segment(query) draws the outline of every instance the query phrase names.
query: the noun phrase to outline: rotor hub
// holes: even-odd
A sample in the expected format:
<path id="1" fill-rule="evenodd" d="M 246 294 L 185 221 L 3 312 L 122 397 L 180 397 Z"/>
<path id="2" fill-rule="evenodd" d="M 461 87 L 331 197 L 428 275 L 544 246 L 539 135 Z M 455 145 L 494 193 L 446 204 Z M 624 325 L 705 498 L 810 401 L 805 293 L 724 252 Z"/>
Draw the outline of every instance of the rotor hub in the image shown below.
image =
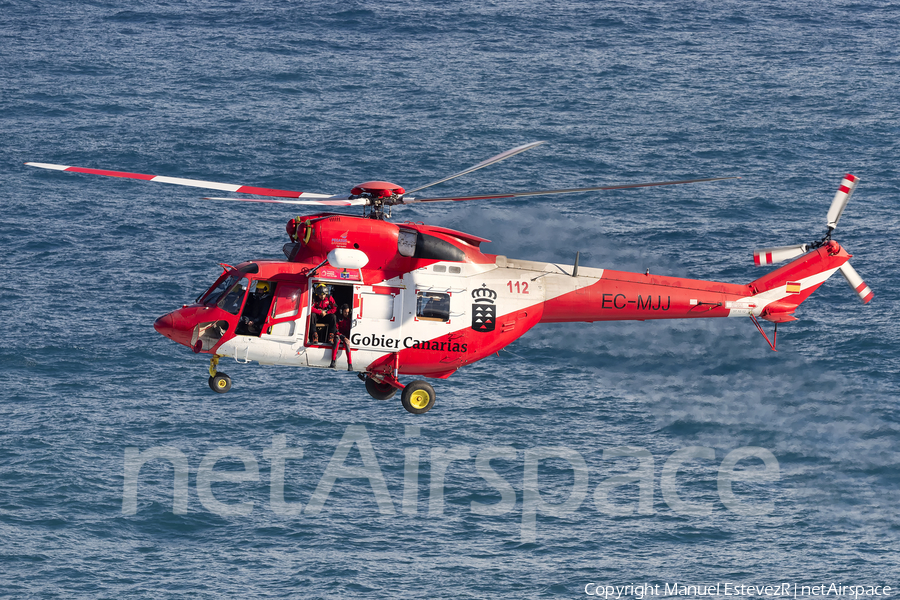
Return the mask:
<path id="1" fill-rule="evenodd" d="M 400 196 L 405 193 L 405 189 L 393 183 L 382 181 L 370 181 L 354 187 L 351 191 L 352 195 L 359 196 L 368 195 L 373 198 L 388 198 L 396 194 Z"/>
<path id="2" fill-rule="evenodd" d="M 382 181 L 370 181 L 354 187 L 351 191 L 350 199 L 365 198 L 369 201 L 365 209 L 365 216 L 375 219 L 384 220 L 390 216 L 390 208 L 394 205 L 402 202 L 402 197 L 405 193 L 405 189 L 393 183 Z"/>

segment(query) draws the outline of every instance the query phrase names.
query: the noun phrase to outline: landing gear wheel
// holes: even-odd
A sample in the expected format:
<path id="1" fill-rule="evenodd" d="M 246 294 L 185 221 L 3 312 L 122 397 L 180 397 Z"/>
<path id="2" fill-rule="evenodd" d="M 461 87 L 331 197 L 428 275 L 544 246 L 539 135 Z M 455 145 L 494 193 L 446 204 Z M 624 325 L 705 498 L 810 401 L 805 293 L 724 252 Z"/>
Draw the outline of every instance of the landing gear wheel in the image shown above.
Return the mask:
<path id="1" fill-rule="evenodd" d="M 365 382 L 366 391 L 368 392 L 370 396 L 377 400 L 386 400 L 392 398 L 396 392 L 396 388 L 386 383 L 379 383 L 370 377 L 366 377 Z"/>
<path id="2" fill-rule="evenodd" d="M 401 401 L 404 408 L 409 412 L 415 414 L 422 414 L 427 412 L 433 407 L 435 399 L 435 392 L 432 386 L 425 381 L 419 380 L 409 383 L 403 390 L 401 397 Z"/>
<path id="3" fill-rule="evenodd" d="M 218 372 L 216 375 L 209 377 L 208 383 L 210 388 L 217 393 L 226 393 L 232 388 L 232 382 L 230 378 L 226 373 Z"/>

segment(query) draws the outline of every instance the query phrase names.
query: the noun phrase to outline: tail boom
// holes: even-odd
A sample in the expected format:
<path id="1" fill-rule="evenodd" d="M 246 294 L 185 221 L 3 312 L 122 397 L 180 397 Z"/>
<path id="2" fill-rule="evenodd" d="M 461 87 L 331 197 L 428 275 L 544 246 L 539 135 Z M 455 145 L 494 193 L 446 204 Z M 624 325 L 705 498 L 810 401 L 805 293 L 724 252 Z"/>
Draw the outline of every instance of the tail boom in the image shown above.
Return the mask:
<path id="1" fill-rule="evenodd" d="M 831 241 L 756 280 L 745 285 L 616 271 L 604 269 L 599 277 L 571 277 L 552 275 L 546 278 L 546 293 L 541 322 L 577 322 L 754 316 L 778 323 L 796 320 L 792 312 L 852 257 L 836 242 Z"/>
<path id="2" fill-rule="evenodd" d="M 729 317 L 735 302 L 751 294 L 748 285 L 741 285 L 626 272 L 604 269 L 600 278 L 548 276 L 546 296 L 541 322 L 580 322 L 690 318 Z"/>

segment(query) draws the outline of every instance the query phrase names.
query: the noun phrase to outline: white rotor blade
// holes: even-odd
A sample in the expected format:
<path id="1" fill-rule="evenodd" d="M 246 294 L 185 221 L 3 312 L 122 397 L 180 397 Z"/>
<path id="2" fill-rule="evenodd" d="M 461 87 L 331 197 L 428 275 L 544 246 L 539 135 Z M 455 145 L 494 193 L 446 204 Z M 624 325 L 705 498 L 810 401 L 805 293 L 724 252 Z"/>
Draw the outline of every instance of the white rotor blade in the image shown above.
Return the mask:
<path id="1" fill-rule="evenodd" d="M 327 197 L 326 199 L 308 200 L 283 200 L 256 198 L 216 197 L 207 197 L 206 200 L 236 201 L 241 202 L 274 203 L 282 204 L 301 205 L 334 206 L 360 206 L 369 204 L 369 200 L 365 198 L 350 199 L 346 197 Z"/>
<path id="2" fill-rule="evenodd" d="M 806 244 L 800 244 L 798 245 L 759 249 L 754 251 L 754 262 L 756 266 L 765 266 L 785 261 L 801 255 L 807 252 L 810 247 Z"/>
<path id="3" fill-rule="evenodd" d="M 628 189 L 646 187 L 683 184 L 718 181 L 733 179 L 739 179 L 739 177 L 721 177 L 717 178 L 711 178 L 647 183 L 577 188 L 518 192 L 469 196 L 434 198 L 402 198 L 399 203 L 405 204 L 431 202 L 481 200 L 518 197 L 572 193 L 594 191 Z"/>
<path id="4" fill-rule="evenodd" d="M 851 197 L 855 188 L 859 181 L 859 178 L 851 174 L 846 174 L 842 180 L 838 190 L 833 200 L 827 215 L 827 227 L 831 230 L 835 229 L 841 216 Z"/>
<path id="5" fill-rule="evenodd" d="M 501 161 L 520 153 L 546 143 L 544 140 L 523 145 L 506 151 L 479 163 L 465 170 L 431 183 L 407 191 L 406 193 L 412 193 L 426 188 L 475 171 L 490 165 Z"/>
<path id="6" fill-rule="evenodd" d="M 862 279 L 848 261 L 840 267 L 840 271 L 847 281 L 857 294 L 862 302 L 866 304 L 871 300 L 874 294 L 867 284 Z"/>
<path id="7" fill-rule="evenodd" d="M 275 197 L 298 198 L 331 198 L 330 194 L 323 194 L 274 189 L 180 178 L 97 169 L 41 163 L 27 162 L 26 165 L 41 168 L 55 170 L 141 180 L 195 187 L 213 189 L 224 191 Z"/>

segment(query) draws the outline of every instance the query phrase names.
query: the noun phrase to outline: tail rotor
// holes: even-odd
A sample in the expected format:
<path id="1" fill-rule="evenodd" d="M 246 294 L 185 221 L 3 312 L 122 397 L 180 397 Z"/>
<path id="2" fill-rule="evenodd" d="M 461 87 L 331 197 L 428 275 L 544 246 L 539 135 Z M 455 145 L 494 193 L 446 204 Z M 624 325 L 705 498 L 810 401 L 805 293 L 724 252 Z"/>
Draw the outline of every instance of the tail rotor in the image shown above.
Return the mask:
<path id="1" fill-rule="evenodd" d="M 806 253 L 810 248 L 810 244 L 797 244 L 799 245 L 777 247 L 760 249 L 754 251 L 754 262 L 756 266 L 764 266 L 786 261 Z"/>
<path id="2" fill-rule="evenodd" d="M 833 200 L 830 208 L 827 214 L 827 224 L 828 232 L 827 236 L 830 236 L 831 232 L 837 227 L 838 222 L 854 191 L 860 179 L 852 174 L 846 174 L 842 180 L 839 188 Z"/>
<path id="3" fill-rule="evenodd" d="M 754 251 L 754 263 L 758 266 L 766 266 L 786 261 L 827 245 L 831 242 L 831 236 L 837 225 L 859 182 L 859 177 L 847 173 L 843 178 L 830 206 L 826 218 L 827 232 L 822 239 L 805 244 L 758 249 Z M 863 280 L 852 266 L 847 262 L 840 267 L 840 271 L 859 297 L 863 303 L 867 303 L 873 298 L 873 292 Z"/>
<path id="4" fill-rule="evenodd" d="M 872 298 L 874 294 L 867 284 L 863 280 L 854 268 L 847 261 L 839 268 L 842 274 L 848 283 L 854 290 L 864 304 L 867 304 Z"/>

